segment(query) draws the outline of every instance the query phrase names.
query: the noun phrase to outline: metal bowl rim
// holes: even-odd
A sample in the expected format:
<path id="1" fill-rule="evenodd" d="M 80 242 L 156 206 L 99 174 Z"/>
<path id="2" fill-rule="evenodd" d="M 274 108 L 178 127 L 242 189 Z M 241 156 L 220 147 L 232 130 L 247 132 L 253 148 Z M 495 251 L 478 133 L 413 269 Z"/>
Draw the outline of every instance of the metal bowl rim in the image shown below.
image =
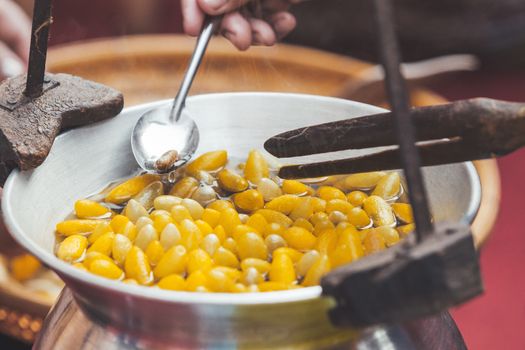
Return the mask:
<path id="1" fill-rule="evenodd" d="M 322 286 L 315 286 L 292 290 L 257 293 L 234 294 L 230 293 L 201 293 L 163 290 L 157 288 L 129 285 L 124 288 L 122 282 L 110 280 L 78 269 L 62 261 L 52 254 L 44 250 L 26 236 L 21 228 L 13 218 L 10 203 L 12 195 L 12 185 L 21 172 L 16 168 L 9 176 L 4 186 L 1 203 L 2 213 L 6 227 L 16 241 L 39 259 L 46 265 L 66 279 L 76 280 L 81 283 L 118 293 L 128 294 L 140 298 L 147 298 L 163 302 L 187 304 L 240 305 L 275 304 L 304 301 L 316 299 L 322 295 Z M 235 96 L 285 97 L 299 98 L 364 106 L 368 108 L 372 107 L 380 113 L 386 110 L 359 102 L 332 97 L 305 94 L 266 92 L 236 92 L 232 93 L 215 93 L 198 95 L 189 97 L 188 103 L 202 99 Z M 468 221 L 472 222 L 479 207 L 481 196 L 481 186 L 475 168 L 471 162 L 466 162 L 473 194 L 465 217 Z M 140 110 L 147 110 L 170 102 L 171 99 L 146 103 L 126 108 L 119 114 L 125 114 Z M 81 130 L 83 128 L 76 128 L 58 136 L 55 142 L 61 139 L 64 134 Z M 96 126 L 103 121 L 86 127 Z"/>

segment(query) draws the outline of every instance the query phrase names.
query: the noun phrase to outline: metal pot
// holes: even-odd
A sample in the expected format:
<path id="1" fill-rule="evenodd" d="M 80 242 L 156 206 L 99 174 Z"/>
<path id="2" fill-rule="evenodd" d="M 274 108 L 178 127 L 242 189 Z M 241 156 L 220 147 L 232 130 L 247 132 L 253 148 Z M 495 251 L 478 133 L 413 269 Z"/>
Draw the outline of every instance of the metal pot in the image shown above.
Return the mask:
<path id="1" fill-rule="evenodd" d="M 38 169 L 26 172 L 13 171 L 5 185 L 2 201 L 3 215 L 8 229 L 18 242 L 60 275 L 72 293 L 76 303 L 84 313 L 103 333 L 94 332 L 90 326 L 63 330 L 72 316 L 64 311 L 68 305 L 67 294 L 51 314 L 55 334 L 46 339 L 45 332 L 39 343 L 44 349 L 60 343 L 66 348 L 166 348 L 189 349 L 214 348 L 292 348 L 308 349 L 335 348 L 353 342 L 360 333 L 354 330 L 334 328 L 328 319 L 327 310 L 334 306 L 334 301 L 321 295 L 321 286 L 297 290 L 241 295 L 176 292 L 123 284 L 80 271 L 56 258 L 53 252 L 55 244 L 54 225 L 66 216 L 75 200 L 97 192 L 112 181 L 128 176 L 137 170 L 130 146 L 130 135 L 135 122 L 146 111 L 168 101 L 162 101 L 127 109 L 114 119 L 67 132 L 57 138 L 48 158 Z M 253 148 L 261 149 L 264 140 L 277 133 L 301 126 L 382 112 L 380 108 L 349 101 L 323 97 L 276 93 L 229 93 L 196 96 L 189 99 L 187 105 L 201 132 L 201 142 L 198 152 L 214 149 L 227 149 L 231 158 L 242 158 Z M 424 169 L 434 220 L 472 221 L 480 203 L 480 183 L 472 164 L 466 163 Z M 59 342 L 68 335 L 75 343 Z M 348 156 L 360 153 L 348 150 Z M 113 337 L 101 337 L 109 332 Z"/>

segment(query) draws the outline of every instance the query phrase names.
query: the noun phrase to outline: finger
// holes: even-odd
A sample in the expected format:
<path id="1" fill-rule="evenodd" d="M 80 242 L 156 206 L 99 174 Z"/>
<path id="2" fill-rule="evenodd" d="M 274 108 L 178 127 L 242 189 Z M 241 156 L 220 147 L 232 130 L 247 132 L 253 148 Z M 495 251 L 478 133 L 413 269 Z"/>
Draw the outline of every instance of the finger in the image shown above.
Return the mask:
<path id="1" fill-rule="evenodd" d="M 25 73 L 25 67 L 24 63 L 8 46 L 1 42 L 0 43 L 0 81 L 6 78 L 17 75 Z"/>
<path id="2" fill-rule="evenodd" d="M 270 16 L 269 21 L 272 25 L 277 35 L 277 38 L 280 39 L 284 37 L 292 31 L 296 26 L 296 19 L 291 13 L 287 12 L 280 12 Z"/>
<path id="3" fill-rule="evenodd" d="M 0 41 L 5 41 L 24 62 L 28 61 L 31 32 L 31 24 L 29 19 L 20 7 L 11 1 L 9 0 L 0 0 Z"/>
<path id="4" fill-rule="evenodd" d="M 203 25 L 205 15 L 200 8 L 196 0 L 181 0 L 181 10 L 183 17 L 183 29 L 186 34 L 193 36 L 197 36 L 200 32 Z"/>
<path id="5" fill-rule="evenodd" d="M 265 21 L 258 19 L 253 19 L 253 18 L 249 20 L 251 26 L 252 32 L 252 41 L 254 45 L 261 45 L 270 46 L 275 44 L 277 39 L 276 35 L 272 27 Z"/>
<path id="6" fill-rule="evenodd" d="M 227 13 L 235 10 L 249 2 L 251 0 L 197 0 L 200 8 L 206 13 L 210 15 L 218 15 Z"/>
<path id="7" fill-rule="evenodd" d="M 247 50 L 250 46 L 252 42 L 252 29 L 247 19 L 242 16 L 239 12 L 234 12 L 228 14 L 224 16 L 222 23 L 222 32 L 225 37 L 237 48 L 242 51 Z"/>

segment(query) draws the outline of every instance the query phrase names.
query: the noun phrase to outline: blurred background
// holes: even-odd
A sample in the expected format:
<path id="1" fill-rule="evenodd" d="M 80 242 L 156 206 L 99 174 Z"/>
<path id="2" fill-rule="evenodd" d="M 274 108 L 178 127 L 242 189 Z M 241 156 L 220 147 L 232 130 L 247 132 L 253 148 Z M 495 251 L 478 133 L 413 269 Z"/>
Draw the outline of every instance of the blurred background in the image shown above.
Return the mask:
<path id="1" fill-rule="evenodd" d="M 474 54 L 482 64 L 474 71 L 447 74 L 437 79 L 423 79 L 418 83 L 449 100 L 462 99 L 481 96 L 513 101 L 525 101 L 525 0 L 416 0 L 395 0 L 404 58 L 408 61 L 417 61 L 447 54 Z M 486 291 L 484 295 L 452 312 L 469 348 L 474 349 L 525 349 L 525 333 L 521 331 L 525 322 L 525 278 L 521 267 L 525 262 L 525 231 L 521 222 L 523 209 L 525 166 L 525 151 L 519 151 L 498 161 L 501 175 L 502 195 L 499 213 L 491 237 L 481 250 L 481 262 Z M 180 3 L 176 0 L 75 0 L 54 0 L 54 22 L 51 32 L 51 47 L 91 39 L 153 33 L 181 33 Z M 293 9 L 298 18 L 298 28 L 285 40 L 289 43 L 311 47 L 374 62 L 376 50 L 371 2 L 367 0 L 324 0 L 304 3 Z M 31 13 L 33 1 L 19 0 L 24 9 Z"/>

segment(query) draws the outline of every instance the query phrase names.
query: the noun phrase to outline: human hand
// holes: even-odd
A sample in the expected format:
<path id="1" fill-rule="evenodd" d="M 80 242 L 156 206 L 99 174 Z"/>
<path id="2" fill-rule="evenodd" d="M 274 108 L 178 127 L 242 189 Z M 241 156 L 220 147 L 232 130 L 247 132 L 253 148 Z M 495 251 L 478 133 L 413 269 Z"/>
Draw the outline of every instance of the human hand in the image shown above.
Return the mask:
<path id="1" fill-rule="evenodd" d="M 223 15 L 220 32 L 240 50 L 246 50 L 252 45 L 263 45 L 270 46 L 275 44 L 277 40 L 285 36 L 295 28 L 296 24 L 295 17 L 287 11 L 291 5 L 305 0 L 181 0 L 183 20 L 183 26 L 185 33 L 196 37 L 200 32 L 206 15 L 216 16 Z M 251 5 L 255 10 L 250 13 L 243 8 L 244 5 Z"/>
<path id="2" fill-rule="evenodd" d="M 28 59 L 31 33 L 31 24 L 29 19 L 20 7 L 11 0 L 0 0 L 0 81 L 7 77 L 23 73 Z"/>

